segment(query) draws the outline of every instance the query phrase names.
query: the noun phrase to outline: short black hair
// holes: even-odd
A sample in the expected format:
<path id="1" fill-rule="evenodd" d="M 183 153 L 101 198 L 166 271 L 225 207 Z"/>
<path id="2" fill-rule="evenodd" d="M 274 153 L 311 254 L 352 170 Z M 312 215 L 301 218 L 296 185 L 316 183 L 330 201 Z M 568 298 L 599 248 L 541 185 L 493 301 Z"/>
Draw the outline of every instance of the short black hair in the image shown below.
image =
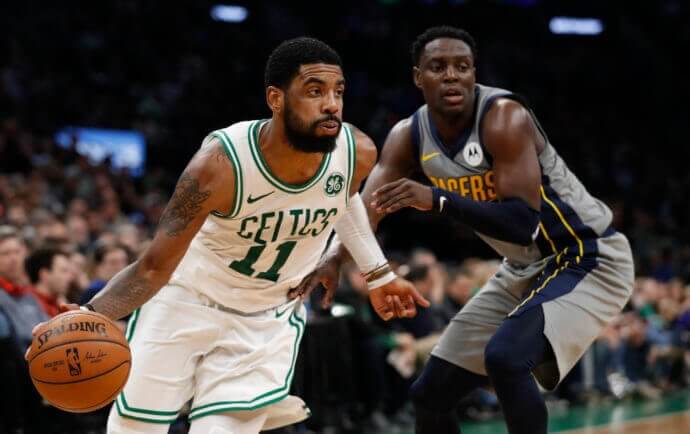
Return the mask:
<path id="1" fill-rule="evenodd" d="M 317 39 L 309 37 L 299 37 L 282 42 L 270 55 L 266 64 L 264 80 L 265 87 L 274 86 L 285 89 L 297 74 L 301 65 L 320 63 L 342 66 L 342 62 L 340 57 L 335 50 L 325 43 Z"/>
<path id="2" fill-rule="evenodd" d="M 474 38 L 465 30 L 455 27 L 443 25 L 445 26 L 437 26 L 429 28 L 426 30 L 416 38 L 411 47 L 412 60 L 414 65 L 418 67 L 422 53 L 429 42 L 441 38 L 457 39 L 466 43 L 471 49 L 473 59 L 476 61 L 477 57 L 477 50 Z"/>
<path id="3" fill-rule="evenodd" d="M 32 284 L 38 283 L 40 271 L 44 269 L 52 270 L 54 259 L 58 255 L 67 256 L 64 252 L 58 249 L 50 248 L 42 248 L 36 250 L 25 259 L 25 269 Z"/>

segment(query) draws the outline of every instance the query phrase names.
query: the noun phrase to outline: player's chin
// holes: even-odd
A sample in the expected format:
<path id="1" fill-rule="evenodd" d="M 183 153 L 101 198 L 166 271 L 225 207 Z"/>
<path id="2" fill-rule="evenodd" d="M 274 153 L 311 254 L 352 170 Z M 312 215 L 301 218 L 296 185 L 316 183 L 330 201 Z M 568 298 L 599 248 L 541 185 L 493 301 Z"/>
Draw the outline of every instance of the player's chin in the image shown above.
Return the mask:
<path id="1" fill-rule="evenodd" d="M 463 103 L 452 104 L 442 100 L 440 104 L 441 112 L 442 112 L 448 115 L 455 115 L 463 113 L 465 110 L 465 104 Z"/>

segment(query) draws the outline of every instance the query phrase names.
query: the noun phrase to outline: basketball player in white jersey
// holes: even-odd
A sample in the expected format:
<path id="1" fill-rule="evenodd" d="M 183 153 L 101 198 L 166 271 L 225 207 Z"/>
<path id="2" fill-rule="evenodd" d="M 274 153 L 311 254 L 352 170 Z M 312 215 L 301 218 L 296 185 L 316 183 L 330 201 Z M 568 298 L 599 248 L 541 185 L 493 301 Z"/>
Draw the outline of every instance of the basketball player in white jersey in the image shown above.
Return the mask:
<path id="1" fill-rule="evenodd" d="M 376 162 L 376 147 L 364 133 L 341 121 L 345 83 L 338 54 L 323 42 L 309 38 L 298 38 L 282 43 L 270 56 L 265 71 L 266 99 L 273 118 L 238 123 L 209 134 L 182 174 L 149 248 L 139 260 L 122 271 L 89 303 L 81 307 L 98 312 L 116 320 L 134 311 L 126 332 L 134 358 L 129 381 L 114 403 L 108 422 L 108 434 L 164 434 L 185 404 L 191 400 L 191 434 L 252 434 L 301 421 L 309 415 L 301 399 L 288 395 L 298 346 L 305 327 L 305 310 L 299 297 L 288 299 L 288 293 L 316 266 L 333 228 L 367 277 L 372 305 L 382 319 L 415 315 L 415 303 L 429 306 L 410 284 L 391 272 L 373 235 L 357 188 Z M 336 283 L 329 282 L 326 303 Z"/>

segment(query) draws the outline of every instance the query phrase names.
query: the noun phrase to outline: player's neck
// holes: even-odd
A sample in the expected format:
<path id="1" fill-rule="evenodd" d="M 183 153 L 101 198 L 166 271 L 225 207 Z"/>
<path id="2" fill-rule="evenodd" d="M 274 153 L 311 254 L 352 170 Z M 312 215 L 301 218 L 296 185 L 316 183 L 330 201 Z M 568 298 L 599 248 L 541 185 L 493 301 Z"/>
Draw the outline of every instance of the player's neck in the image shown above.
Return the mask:
<path id="1" fill-rule="evenodd" d="M 450 145 L 456 143 L 463 134 L 467 128 L 471 127 L 473 119 L 473 110 L 467 110 L 461 113 L 450 115 L 441 113 L 431 109 L 429 111 L 433 123 L 437 130 L 440 137 L 444 144 L 448 144 Z"/>
<path id="2" fill-rule="evenodd" d="M 271 121 L 260 130 L 258 143 L 259 149 L 271 172 L 282 181 L 291 184 L 301 184 L 311 179 L 318 170 L 324 157 L 324 153 L 308 153 L 297 150 L 290 144 L 284 131 L 279 123 Z"/>

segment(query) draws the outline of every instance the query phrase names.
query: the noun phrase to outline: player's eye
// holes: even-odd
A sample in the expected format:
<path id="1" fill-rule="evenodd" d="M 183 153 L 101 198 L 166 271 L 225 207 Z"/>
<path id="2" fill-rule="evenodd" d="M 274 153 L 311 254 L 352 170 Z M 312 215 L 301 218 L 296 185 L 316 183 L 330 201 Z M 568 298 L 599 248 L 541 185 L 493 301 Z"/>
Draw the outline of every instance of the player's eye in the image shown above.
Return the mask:
<path id="1" fill-rule="evenodd" d="M 310 96 L 316 97 L 321 95 L 321 90 L 318 88 L 310 88 L 312 89 L 308 89 L 307 94 Z"/>
<path id="2" fill-rule="evenodd" d="M 340 97 L 342 97 L 344 93 L 344 89 L 336 89 L 335 94 Z"/>
<path id="3" fill-rule="evenodd" d="M 443 69 L 442 65 L 440 63 L 436 62 L 435 62 L 430 65 L 431 72 L 441 72 Z"/>

